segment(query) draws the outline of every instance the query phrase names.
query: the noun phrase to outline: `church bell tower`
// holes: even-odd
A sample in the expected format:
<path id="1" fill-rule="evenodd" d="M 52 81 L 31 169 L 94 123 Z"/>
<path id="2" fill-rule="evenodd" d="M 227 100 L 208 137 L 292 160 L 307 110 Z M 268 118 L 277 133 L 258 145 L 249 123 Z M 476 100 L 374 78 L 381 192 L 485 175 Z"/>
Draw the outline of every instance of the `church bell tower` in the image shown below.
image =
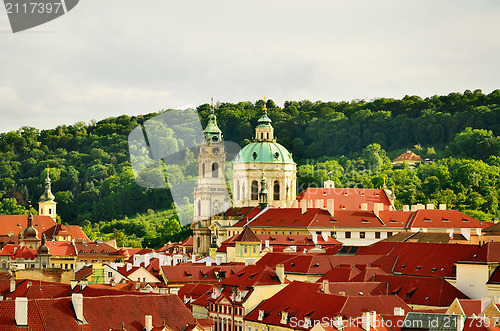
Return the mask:
<path id="1" fill-rule="evenodd" d="M 204 131 L 204 140 L 200 147 L 198 159 L 199 161 L 199 169 L 198 186 L 194 192 L 194 202 L 193 233 L 194 237 L 193 250 L 196 255 L 208 255 L 210 250 L 211 238 L 209 227 L 211 217 L 225 211 L 229 208 L 230 200 L 229 194 L 226 186 L 225 171 L 225 166 L 226 156 L 222 132 L 217 125 L 217 120 L 214 109 L 212 104 L 208 123 Z"/>

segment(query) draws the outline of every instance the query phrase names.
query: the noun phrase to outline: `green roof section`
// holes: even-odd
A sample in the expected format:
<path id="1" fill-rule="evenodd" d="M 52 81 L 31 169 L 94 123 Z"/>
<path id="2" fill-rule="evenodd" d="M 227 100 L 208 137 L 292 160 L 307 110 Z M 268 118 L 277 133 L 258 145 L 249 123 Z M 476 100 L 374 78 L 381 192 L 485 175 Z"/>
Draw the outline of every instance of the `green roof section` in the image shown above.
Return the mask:
<path id="1" fill-rule="evenodd" d="M 267 116 L 267 112 L 265 109 L 264 112 L 263 116 L 259 118 L 257 128 L 268 128 L 272 127 L 271 123 L 272 123 L 271 119 Z"/>
<path id="2" fill-rule="evenodd" d="M 285 147 L 280 144 L 276 142 L 268 141 L 260 141 L 251 143 L 242 148 L 236 157 L 233 163 L 273 163 L 292 164 L 296 164 L 293 160 L 292 155 Z"/>
<path id="3" fill-rule="evenodd" d="M 209 120 L 207 125 L 203 132 L 206 139 L 210 141 L 222 141 L 222 132 L 218 126 L 217 123 L 217 118 L 214 112 L 213 105 L 211 108 L 211 112 L 212 112 L 209 117 Z"/>

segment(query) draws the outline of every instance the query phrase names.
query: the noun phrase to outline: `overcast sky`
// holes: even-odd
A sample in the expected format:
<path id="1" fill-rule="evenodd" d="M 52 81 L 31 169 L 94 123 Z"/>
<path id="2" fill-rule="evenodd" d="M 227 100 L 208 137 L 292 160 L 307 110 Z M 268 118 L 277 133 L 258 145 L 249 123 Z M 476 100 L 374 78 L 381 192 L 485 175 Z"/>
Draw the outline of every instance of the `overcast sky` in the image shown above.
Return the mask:
<path id="1" fill-rule="evenodd" d="M 209 102 L 211 97 L 223 102 L 255 101 L 266 96 L 280 105 L 286 100 L 336 101 L 382 97 L 402 98 L 406 95 L 430 96 L 480 89 L 486 94 L 500 87 L 500 1 L 462 0 L 432 1 L 354 1 L 234 0 L 222 1 L 204 0 L 192 1 L 142 0 L 82 0 L 73 10 L 56 20 L 24 32 L 12 34 L 5 9 L 0 7 L 0 133 L 29 125 L 43 129 L 124 114 L 135 115 L 157 111 L 161 109 L 194 106 Z"/>

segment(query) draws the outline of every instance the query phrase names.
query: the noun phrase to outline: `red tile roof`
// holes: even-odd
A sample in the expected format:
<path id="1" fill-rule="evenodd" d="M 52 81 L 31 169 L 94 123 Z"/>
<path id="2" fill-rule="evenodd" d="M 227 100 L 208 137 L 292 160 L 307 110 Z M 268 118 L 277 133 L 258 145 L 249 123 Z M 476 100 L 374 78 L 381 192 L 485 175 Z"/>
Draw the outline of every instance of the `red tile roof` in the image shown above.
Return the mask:
<path id="1" fill-rule="evenodd" d="M 481 262 L 485 263 L 492 262 L 500 262 L 500 242 L 490 242 L 485 244 L 478 248 L 476 252 L 467 258 L 461 259 L 461 261 Z"/>
<path id="2" fill-rule="evenodd" d="M 83 231 L 79 225 L 65 225 L 67 232 L 69 232 L 71 235 L 73 240 L 78 241 L 84 241 L 82 240 L 91 241 Z"/>
<path id="3" fill-rule="evenodd" d="M 410 161 L 415 162 L 422 162 L 423 160 L 420 156 L 410 151 L 406 151 L 408 152 L 403 153 L 391 162 L 406 162 Z"/>
<path id="4" fill-rule="evenodd" d="M 285 327 L 290 327 L 292 317 L 302 321 L 306 316 L 313 320 L 320 320 L 325 316 L 332 317 L 340 315 L 348 297 L 342 296 L 325 294 L 320 292 L 321 284 L 311 283 L 306 283 L 294 281 L 276 294 L 270 298 L 264 301 L 244 318 L 245 321 L 249 321 Z M 287 312 L 288 318 L 286 324 L 281 324 L 282 312 Z M 264 311 L 263 319 L 259 321 L 259 311 Z M 302 328 L 296 326 L 292 329 L 301 330 L 306 330 L 310 328 Z"/>
<path id="5" fill-rule="evenodd" d="M 109 245 L 105 243 L 88 242 L 86 243 L 79 242 L 75 242 L 76 250 L 77 248 L 78 255 L 119 255 L 119 254 L 118 250 Z"/>
<path id="6" fill-rule="evenodd" d="M 236 237 L 234 240 L 234 242 L 260 242 L 260 240 L 250 228 L 250 227 L 246 226 L 248 227 L 244 227 L 243 231 L 238 235 Z"/>
<path id="7" fill-rule="evenodd" d="M 27 246 L 24 246 L 8 244 L 2 249 L 2 255 L 10 255 L 12 259 L 34 259 L 36 258 L 37 250 L 35 249 L 30 250 Z"/>
<path id="8" fill-rule="evenodd" d="M 123 325 L 128 330 L 143 330 L 145 315 L 153 315 L 153 325 L 161 325 L 164 319 L 171 330 L 180 331 L 188 324 L 192 324 L 196 321 L 191 314 L 182 303 L 176 295 L 124 295 L 120 296 L 84 297 L 83 307 L 83 314 L 88 324 L 78 325 L 75 319 L 70 297 L 55 299 L 41 299 L 28 301 L 28 327 L 35 331 L 50 330 L 81 331 L 121 329 Z M 14 321 L 14 301 L 1 301 L 0 306 L 0 330 L 18 330 Z"/>
<path id="9" fill-rule="evenodd" d="M 454 266 L 455 262 L 467 259 L 473 256 L 479 247 L 475 245 L 441 244 L 425 243 L 397 242 L 379 242 L 370 246 L 359 248 L 357 255 L 385 253 L 389 256 L 397 257 L 397 263 L 392 271 L 408 275 L 416 275 L 434 277 L 456 277 Z"/>
<path id="10" fill-rule="evenodd" d="M 415 212 L 410 221 L 409 228 L 451 228 L 456 230 L 454 231 L 459 233 L 461 228 L 486 228 L 492 224 L 488 222 L 481 222 L 457 210 L 422 209 Z"/>
<path id="11" fill-rule="evenodd" d="M 244 268 L 233 275 L 223 280 L 221 284 L 225 285 L 239 287 L 251 287 L 269 285 L 277 285 L 281 284 L 279 279 L 274 269 L 267 266 L 263 266 L 249 265 Z"/>
<path id="12" fill-rule="evenodd" d="M 49 253 L 53 256 L 73 256 L 73 257 L 77 255 L 75 245 L 70 241 L 48 241 L 47 240 L 46 245 L 49 249 Z"/>
<path id="13" fill-rule="evenodd" d="M 27 227 L 27 215 L 0 215 L 0 235 L 18 235 L 23 229 Z M 43 216 L 35 215 L 32 222 L 33 226 L 38 232 L 38 236 L 40 239 L 42 234 L 51 229 L 57 224 L 50 216 Z M 52 238 L 48 233 L 46 233 L 48 238 Z"/>
<path id="14" fill-rule="evenodd" d="M 389 295 L 396 295 L 409 304 L 425 305 L 442 307 L 449 306 L 453 301 L 456 298 L 468 299 L 468 297 L 444 279 L 442 278 L 418 277 L 414 276 L 394 275 L 375 275 L 374 280 L 376 282 L 385 282 L 389 283 Z"/>
<path id="15" fill-rule="evenodd" d="M 373 295 L 377 296 L 382 295 L 388 295 L 387 290 L 387 283 L 383 282 L 329 282 L 329 290 L 331 294 L 345 295 L 346 296 Z M 322 283 L 319 280 L 318 283 Z"/>
<path id="16" fill-rule="evenodd" d="M 481 306 L 481 300 L 462 299 L 458 299 L 458 301 L 463 311 L 466 316 L 470 317 L 474 315 L 477 316 L 482 313 Z"/>
<path id="17" fill-rule="evenodd" d="M 334 199 L 334 207 L 335 213 L 340 210 L 344 209 L 349 210 L 361 210 L 361 203 L 367 203 L 368 210 L 374 210 L 374 203 L 383 203 L 384 210 L 388 210 L 392 205 L 384 189 L 369 189 L 347 188 L 308 188 L 297 196 L 298 202 L 303 199 L 315 201 L 319 199 L 323 199 L 323 208 L 327 208 L 327 199 Z"/>
<path id="18" fill-rule="evenodd" d="M 200 265 L 194 264 L 181 264 L 174 266 L 161 266 L 162 272 L 168 285 L 172 283 L 176 284 L 189 283 L 206 283 L 213 284 L 219 282 L 220 279 L 229 277 L 245 267 L 244 264 L 220 266 L 208 266 L 201 264 Z"/>

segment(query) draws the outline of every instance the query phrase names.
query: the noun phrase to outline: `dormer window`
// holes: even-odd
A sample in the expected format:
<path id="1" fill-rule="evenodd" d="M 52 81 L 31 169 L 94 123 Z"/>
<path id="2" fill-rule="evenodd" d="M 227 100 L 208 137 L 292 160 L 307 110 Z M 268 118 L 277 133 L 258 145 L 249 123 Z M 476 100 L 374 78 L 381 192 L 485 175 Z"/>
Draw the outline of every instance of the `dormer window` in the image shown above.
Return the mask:
<path id="1" fill-rule="evenodd" d="M 288 322 L 288 312 L 284 311 L 282 311 L 281 314 L 281 319 L 280 323 L 283 324 L 287 324 Z"/>

